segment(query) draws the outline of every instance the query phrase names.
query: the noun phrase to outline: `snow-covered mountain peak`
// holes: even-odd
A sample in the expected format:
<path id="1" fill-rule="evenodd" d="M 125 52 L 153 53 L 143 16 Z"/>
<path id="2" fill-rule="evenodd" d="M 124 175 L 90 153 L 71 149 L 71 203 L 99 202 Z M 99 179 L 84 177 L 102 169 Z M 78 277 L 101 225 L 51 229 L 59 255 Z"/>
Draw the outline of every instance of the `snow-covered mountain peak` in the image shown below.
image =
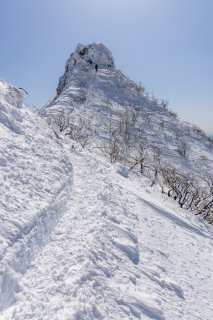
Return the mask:
<path id="1" fill-rule="evenodd" d="M 188 123 L 184 123 L 178 118 L 177 114 L 170 109 L 168 101 L 156 98 L 148 93 L 142 85 L 135 83 L 126 77 L 121 71 L 116 69 L 114 65 L 109 70 L 103 62 L 112 61 L 108 57 L 112 56 L 102 44 L 92 44 L 87 46 L 79 45 L 66 63 L 64 75 L 60 78 L 56 96 L 40 112 L 55 129 L 63 132 L 73 140 L 108 158 L 112 162 L 119 161 L 128 166 L 129 170 L 135 170 L 148 175 L 155 184 L 158 174 L 162 175 L 159 181 L 168 181 L 168 175 L 174 178 L 174 171 L 178 178 L 180 175 L 184 186 L 190 180 L 194 191 L 194 185 L 208 184 L 207 189 L 211 186 L 213 167 L 213 158 L 212 140 L 200 129 Z M 91 57 L 92 63 L 88 62 Z M 190 201 L 188 208 L 192 205 Z M 208 217 L 208 221 L 213 218 Z"/>
<path id="2" fill-rule="evenodd" d="M 77 63 L 82 63 L 83 61 L 88 65 L 98 65 L 98 67 L 103 68 L 109 69 L 114 68 L 114 59 L 110 50 L 106 48 L 104 44 L 100 43 L 94 43 L 92 44 L 86 45 L 78 44 L 74 53 L 76 60 Z"/>
<path id="3" fill-rule="evenodd" d="M 93 43 L 88 45 L 78 44 L 75 51 L 72 53 L 66 63 L 64 75 L 60 78 L 59 83 L 57 89 L 57 96 L 65 89 L 66 85 L 70 83 L 73 75 L 77 73 L 83 69 L 92 70 L 104 69 L 113 71 L 115 68 L 114 63 L 114 59 L 110 50 L 105 47 L 102 43 Z"/>

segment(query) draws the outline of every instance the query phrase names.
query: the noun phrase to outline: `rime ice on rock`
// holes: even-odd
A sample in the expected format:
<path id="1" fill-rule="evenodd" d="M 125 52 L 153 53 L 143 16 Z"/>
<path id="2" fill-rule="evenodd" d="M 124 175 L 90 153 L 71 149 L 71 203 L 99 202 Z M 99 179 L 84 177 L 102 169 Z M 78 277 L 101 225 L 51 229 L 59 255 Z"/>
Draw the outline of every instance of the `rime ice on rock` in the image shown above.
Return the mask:
<path id="1" fill-rule="evenodd" d="M 114 60 L 111 52 L 101 43 L 92 43 L 94 44 L 86 45 L 78 44 L 74 53 L 71 54 L 65 66 L 65 70 L 64 75 L 60 78 L 59 83 L 57 89 L 57 95 L 60 95 L 64 88 L 69 82 L 70 76 L 75 68 L 83 68 L 83 67 L 96 70 L 94 68 L 103 69 L 114 70 L 115 68 L 114 64 Z"/>

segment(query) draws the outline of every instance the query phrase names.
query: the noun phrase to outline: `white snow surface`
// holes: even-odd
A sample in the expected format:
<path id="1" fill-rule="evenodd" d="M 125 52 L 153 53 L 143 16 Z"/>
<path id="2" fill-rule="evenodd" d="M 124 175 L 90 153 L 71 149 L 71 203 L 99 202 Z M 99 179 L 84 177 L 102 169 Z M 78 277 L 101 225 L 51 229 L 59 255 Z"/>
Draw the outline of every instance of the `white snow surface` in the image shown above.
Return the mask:
<path id="1" fill-rule="evenodd" d="M 213 315 L 212 301 L 213 297 L 213 233 L 212 228 L 190 213 L 178 208 L 175 203 L 163 196 L 155 189 L 148 186 L 148 181 L 136 175 L 125 175 L 126 170 L 120 165 L 113 166 L 106 161 L 80 149 L 73 149 L 67 144 L 74 169 L 74 185 L 72 194 L 58 224 L 52 232 L 47 243 L 31 263 L 26 273 L 19 278 L 19 291 L 16 295 L 16 303 L 2 313 L 1 320 L 26 320 L 31 319 L 54 320 L 88 320 L 97 319 L 118 320 L 139 319 L 196 320 L 194 319 L 211 320 Z"/>
<path id="2" fill-rule="evenodd" d="M 53 133 L 44 121 L 25 107 L 23 103 L 23 94 L 19 90 L 0 79 L 0 199 L 0 310 L 4 309 L 15 300 L 15 293 L 18 289 L 18 279 L 26 270 L 30 261 L 34 255 L 34 253 L 46 240 L 49 232 L 54 227 L 69 196 L 72 185 L 72 167 L 69 158 L 64 150 L 63 145 L 56 140 Z"/>
<path id="3" fill-rule="evenodd" d="M 132 172 L 125 165 L 118 162 L 113 165 L 96 154 L 92 147 L 93 153 L 88 150 L 82 150 L 77 144 L 62 135 L 58 140 L 45 122 L 26 108 L 21 91 L 0 80 L 0 183 L 0 289 L 0 320 L 7 320 L 149 320 L 213 320 L 213 229 L 202 218 L 177 207 L 176 202 L 159 192 L 157 184 L 150 188 L 151 181 L 145 176 Z M 212 147 L 206 138 L 196 134 L 191 125 L 182 123 L 159 105 L 156 100 L 138 91 L 136 85 L 115 68 L 112 55 L 101 43 L 86 46 L 80 45 L 67 61 L 64 75 L 60 78 L 56 98 L 41 112 L 47 116 L 63 111 L 75 124 L 79 115 L 89 122 L 91 129 L 97 132 L 100 139 L 104 139 L 104 123 L 109 116 L 115 122 L 121 113 L 133 107 L 136 117 L 134 127 L 142 132 L 150 145 L 161 146 L 166 163 L 188 170 L 193 174 L 204 168 L 212 173 L 213 158 Z M 176 136 L 184 137 L 191 151 L 185 160 L 177 153 Z M 100 66 L 95 72 L 95 64 Z"/>

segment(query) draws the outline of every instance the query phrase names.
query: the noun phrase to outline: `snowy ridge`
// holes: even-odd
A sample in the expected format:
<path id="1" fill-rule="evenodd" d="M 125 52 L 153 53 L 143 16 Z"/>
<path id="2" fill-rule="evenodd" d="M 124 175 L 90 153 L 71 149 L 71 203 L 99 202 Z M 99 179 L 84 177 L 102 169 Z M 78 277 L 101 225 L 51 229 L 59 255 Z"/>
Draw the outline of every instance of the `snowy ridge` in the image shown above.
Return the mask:
<path id="1" fill-rule="evenodd" d="M 70 137 L 71 141 L 75 141 L 89 150 L 105 157 L 112 163 L 117 161 L 121 162 L 131 170 L 135 170 L 149 177 L 153 184 L 158 183 L 162 191 L 176 199 L 178 205 L 202 216 L 208 223 L 213 223 L 213 141 L 200 129 L 188 123 L 185 123 L 178 119 L 177 114 L 171 110 L 165 100 L 159 100 L 147 93 L 143 86 L 136 84 L 130 80 L 120 71 L 115 68 L 113 62 L 113 68 L 109 68 L 103 62 L 97 70 L 94 63 L 99 61 L 100 53 L 107 52 L 107 48 L 99 44 L 93 44 L 88 46 L 80 45 L 67 61 L 64 74 L 60 79 L 55 98 L 41 110 L 41 114 L 55 130 L 62 132 Z M 87 55 L 92 56 L 94 64 L 90 65 Z M 75 58 L 73 63 L 73 54 Z"/>
<path id="2" fill-rule="evenodd" d="M 1 207 L 0 216 L 1 223 L 0 234 L 0 261 L 1 265 L 0 276 L 0 310 L 4 309 L 12 303 L 15 299 L 15 292 L 18 291 L 18 283 L 19 275 L 25 272 L 31 259 L 38 248 L 46 242 L 49 233 L 55 225 L 70 195 L 70 191 L 72 187 L 72 168 L 69 159 L 63 149 L 63 145 L 56 141 L 53 133 L 42 119 L 35 115 L 23 105 L 23 95 L 18 89 L 7 84 L 1 79 L 0 84 L 0 129 L 1 133 L 0 140 L 0 203 Z"/>
<path id="3" fill-rule="evenodd" d="M 211 320 L 212 311 L 211 302 L 213 295 L 211 283 L 212 275 L 213 257 L 211 253 L 213 235 L 212 230 L 193 216 L 183 210 L 177 209 L 173 203 L 166 198 L 161 199 L 157 191 L 152 188 L 146 187 L 146 182 L 133 175 L 124 177 L 125 168 L 120 165 L 114 166 L 86 152 L 71 149 L 71 156 L 75 174 L 75 183 L 72 196 L 68 203 L 67 209 L 59 223 L 53 231 L 47 244 L 31 264 L 26 274 L 20 282 L 21 291 L 17 296 L 17 303 L 5 311 L 3 315 L 4 320 L 50 319 L 57 320 L 82 320 L 104 319 L 109 320 L 150 319 L 161 320 L 180 319 L 189 320 L 200 319 Z"/>
<path id="4" fill-rule="evenodd" d="M 99 43 L 86 46 L 78 45 L 74 53 L 72 53 L 66 64 L 64 75 L 60 78 L 56 96 L 51 103 L 42 109 L 41 114 L 47 118 L 50 123 L 53 115 L 63 113 L 66 117 L 70 119 L 71 124 L 75 124 L 79 125 L 79 119 L 85 122 L 85 126 L 91 131 L 92 139 L 92 145 L 98 150 L 102 142 L 107 140 L 108 134 L 106 127 L 112 126 L 116 128 L 122 116 L 126 115 L 135 131 L 142 135 L 142 139 L 148 147 L 147 155 L 149 163 L 153 155 L 154 149 L 158 148 L 161 152 L 163 163 L 173 164 L 177 169 L 184 170 L 191 173 L 195 171 L 198 172 L 203 168 L 208 172 L 212 172 L 213 168 L 213 144 L 195 128 L 191 124 L 182 122 L 177 118 L 176 114 L 163 105 L 163 103 L 151 96 L 139 85 L 130 80 L 120 71 L 115 68 L 112 55 L 104 45 Z M 93 65 L 88 62 L 88 56 L 93 58 Z M 95 63 L 100 64 L 99 70 L 95 71 Z M 111 60 L 113 61 L 112 68 L 106 67 Z M 101 52 L 103 59 L 103 63 L 99 62 Z M 85 50 L 84 56 L 78 53 Z"/>
<path id="5" fill-rule="evenodd" d="M 171 111 L 116 69 L 112 55 L 104 45 L 98 43 L 85 46 L 79 44 L 67 62 L 64 74 L 59 81 L 56 97 L 41 112 L 47 119 L 53 130 L 44 121 L 25 107 L 23 103 L 23 94 L 17 89 L 0 80 L 0 267 L 0 319 L 5 320 L 193 320 L 212 320 L 213 282 L 213 229 L 201 217 L 179 207 L 175 199 L 160 191 L 156 169 L 163 162 L 166 167 L 174 166 L 178 170 L 184 170 L 194 176 L 200 172 L 212 172 L 213 166 L 212 142 L 189 125 L 181 122 Z M 122 157 L 112 158 L 100 151 L 105 142 L 108 146 L 119 126 L 126 129 L 128 138 L 129 128 L 138 134 L 135 141 L 142 136 L 142 153 L 145 149 L 147 170 L 142 171 L 140 166 L 130 171 L 131 164 Z M 79 142 L 86 132 L 90 138 L 90 144 L 86 146 Z M 181 141 L 186 149 L 178 150 Z M 134 151 L 128 159 L 134 158 Z"/>

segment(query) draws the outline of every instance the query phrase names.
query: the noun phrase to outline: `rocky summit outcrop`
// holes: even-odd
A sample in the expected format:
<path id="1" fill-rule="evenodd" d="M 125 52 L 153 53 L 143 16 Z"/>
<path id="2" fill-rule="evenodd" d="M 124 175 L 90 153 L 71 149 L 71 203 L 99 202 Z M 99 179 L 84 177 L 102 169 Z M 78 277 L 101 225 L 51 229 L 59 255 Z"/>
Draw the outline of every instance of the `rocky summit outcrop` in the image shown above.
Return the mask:
<path id="1" fill-rule="evenodd" d="M 78 44 L 74 53 L 72 53 L 66 63 L 64 75 L 60 78 L 59 83 L 57 89 L 57 95 L 60 95 L 63 90 L 69 83 L 70 76 L 71 76 L 75 69 L 84 67 L 87 68 L 98 70 L 99 68 L 103 69 L 114 70 L 114 60 L 111 52 L 101 43 L 92 43 L 94 44 L 86 45 Z"/>

